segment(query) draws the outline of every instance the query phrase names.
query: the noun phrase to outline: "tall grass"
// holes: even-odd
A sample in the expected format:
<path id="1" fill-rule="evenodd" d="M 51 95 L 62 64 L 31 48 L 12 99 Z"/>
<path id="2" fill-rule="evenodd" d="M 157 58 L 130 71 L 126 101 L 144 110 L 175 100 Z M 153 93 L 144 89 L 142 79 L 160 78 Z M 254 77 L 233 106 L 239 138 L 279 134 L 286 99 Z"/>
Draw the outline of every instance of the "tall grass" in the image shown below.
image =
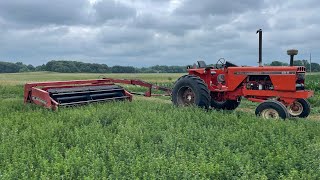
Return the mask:
<path id="1" fill-rule="evenodd" d="M 119 179 L 152 179 L 156 178 L 179 179 L 198 179 L 202 178 L 211 179 L 313 179 L 320 178 L 320 122 L 301 119 L 282 121 L 268 121 L 257 118 L 253 114 L 242 111 L 227 112 L 207 111 L 193 107 L 183 108 L 176 108 L 166 100 L 151 98 L 137 98 L 132 102 L 115 102 L 68 108 L 61 108 L 55 112 L 30 104 L 23 105 L 23 87 L 20 82 L 10 85 L 0 84 L 0 113 L 0 179 L 100 179 L 104 178 Z M 152 77 L 145 76 L 145 80 Z M 70 78 L 65 75 L 64 79 Z"/>

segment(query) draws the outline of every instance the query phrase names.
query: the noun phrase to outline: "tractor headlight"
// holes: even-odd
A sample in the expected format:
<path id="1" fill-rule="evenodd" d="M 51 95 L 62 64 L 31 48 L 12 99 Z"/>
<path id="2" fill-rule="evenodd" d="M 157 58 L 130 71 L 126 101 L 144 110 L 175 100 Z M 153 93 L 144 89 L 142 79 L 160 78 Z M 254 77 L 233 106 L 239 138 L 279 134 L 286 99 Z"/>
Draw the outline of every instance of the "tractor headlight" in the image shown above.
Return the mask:
<path id="1" fill-rule="evenodd" d="M 225 82 L 225 75 L 223 74 L 219 74 L 217 77 L 218 82 L 223 83 L 221 82 Z"/>

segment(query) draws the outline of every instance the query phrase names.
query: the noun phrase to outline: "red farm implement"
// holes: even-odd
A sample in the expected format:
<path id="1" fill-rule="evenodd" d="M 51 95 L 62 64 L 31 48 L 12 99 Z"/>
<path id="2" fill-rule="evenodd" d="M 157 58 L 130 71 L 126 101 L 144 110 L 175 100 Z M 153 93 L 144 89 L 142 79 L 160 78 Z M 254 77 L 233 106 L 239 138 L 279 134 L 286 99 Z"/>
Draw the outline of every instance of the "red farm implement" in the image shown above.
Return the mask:
<path id="1" fill-rule="evenodd" d="M 87 80 L 61 81 L 49 82 L 44 82 L 28 83 L 25 85 L 24 96 L 24 102 L 27 103 L 28 102 L 37 104 L 45 107 L 51 109 L 56 110 L 60 106 L 71 106 L 90 103 L 93 102 L 100 102 L 114 100 L 132 100 L 132 94 L 136 94 L 141 95 L 148 97 L 153 96 L 160 96 L 165 95 L 170 96 L 171 92 L 171 89 L 155 85 L 139 80 L 116 79 L 108 78 L 103 78 L 105 79 Z M 115 83 L 127 84 L 136 85 L 148 88 L 148 90 L 144 93 L 138 93 L 130 92 Z M 163 91 L 166 93 L 164 94 L 153 94 L 152 89 Z"/>

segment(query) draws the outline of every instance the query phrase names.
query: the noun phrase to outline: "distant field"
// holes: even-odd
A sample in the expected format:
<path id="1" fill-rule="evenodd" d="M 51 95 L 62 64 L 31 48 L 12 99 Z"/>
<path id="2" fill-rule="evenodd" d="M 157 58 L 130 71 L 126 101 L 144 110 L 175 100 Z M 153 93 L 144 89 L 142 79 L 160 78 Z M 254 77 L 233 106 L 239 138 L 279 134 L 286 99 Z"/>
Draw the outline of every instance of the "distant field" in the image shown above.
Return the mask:
<path id="1" fill-rule="evenodd" d="M 31 73 L 18 73 L 4 74 L 0 74 L 0 83 L 6 83 L 10 84 L 15 85 L 23 84 L 27 82 L 40 81 L 46 81 L 51 80 L 49 81 L 68 80 L 93 79 L 96 79 L 104 77 L 116 78 L 133 79 L 141 79 L 152 82 L 174 82 L 177 78 L 181 76 L 182 74 L 177 73 L 173 73 L 143 74 L 106 74 L 84 73 L 65 73 L 43 72 L 33 72 Z"/>
<path id="2" fill-rule="evenodd" d="M 277 178 L 290 179 L 316 179 L 320 177 L 320 73 L 308 74 L 306 86 L 316 91 L 316 96 L 310 99 L 313 108 L 310 117 L 306 119 L 292 119 L 285 121 L 268 121 L 255 117 L 253 112 L 257 104 L 245 100 L 236 111 L 228 112 L 211 110 L 207 112 L 196 107 L 178 108 L 173 106 L 169 98 L 153 98 L 135 97 L 133 102 L 122 102 L 95 104 L 73 108 L 61 108 L 56 113 L 31 104 L 23 105 L 23 84 L 27 82 L 80 79 L 92 79 L 99 78 L 100 74 L 69 74 L 45 72 L 30 73 L 0 74 L 0 179 L 100 179 L 104 177 L 114 179 L 131 179 L 138 178 L 151 179 L 155 178 L 184 179 L 198 178 L 219 179 L 273 179 Z M 106 77 L 137 79 L 142 79 L 146 81 L 163 85 L 171 86 L 182 74 L 102 74 Z M 136 90 L 142 89 L 130 87 Z"/>

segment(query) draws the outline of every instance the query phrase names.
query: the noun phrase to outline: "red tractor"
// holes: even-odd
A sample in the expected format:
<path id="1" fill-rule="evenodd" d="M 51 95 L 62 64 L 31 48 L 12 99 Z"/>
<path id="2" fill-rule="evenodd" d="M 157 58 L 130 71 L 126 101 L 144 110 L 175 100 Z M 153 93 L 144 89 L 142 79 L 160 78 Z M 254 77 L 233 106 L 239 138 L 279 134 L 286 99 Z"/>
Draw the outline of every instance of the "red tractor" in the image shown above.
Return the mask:
<path id="1" fill-rule="evenodd" d="M 310 104 L 306 99 L 314 95 L 314 91 L 305 90 L 305 75 L 306 71 L 305 67 L 293 66 L 293 57 L 299 52 L 296 50 L 288 50 L 287 53 L 291 56 L 290 66 L 283 66 L 279 67 L 271 66 L 262 66 L 262 31 L 258 29 L 259 37 L 259 67 L 241 67 L 224 60 L 223 58 L 219 59 L 216 65 L 212 67 L 207 66 L 203 61 L 198 61 L 198 66 L 188 67 L 188 75 L 181 76 L 175 83 L 172 93 L 172 100 L 174 104 L 179 106 L 196 105 L 200 107 L 228 110 L 235 110 L 239 105 L 243 97 L 251 101 L 260 103 L 255 110 L 255 114 L 266 119 L 276 118 L 283 119 L 290 117 L 299 117 L 303 118 L 308 116 L 310 112 Z"/>

